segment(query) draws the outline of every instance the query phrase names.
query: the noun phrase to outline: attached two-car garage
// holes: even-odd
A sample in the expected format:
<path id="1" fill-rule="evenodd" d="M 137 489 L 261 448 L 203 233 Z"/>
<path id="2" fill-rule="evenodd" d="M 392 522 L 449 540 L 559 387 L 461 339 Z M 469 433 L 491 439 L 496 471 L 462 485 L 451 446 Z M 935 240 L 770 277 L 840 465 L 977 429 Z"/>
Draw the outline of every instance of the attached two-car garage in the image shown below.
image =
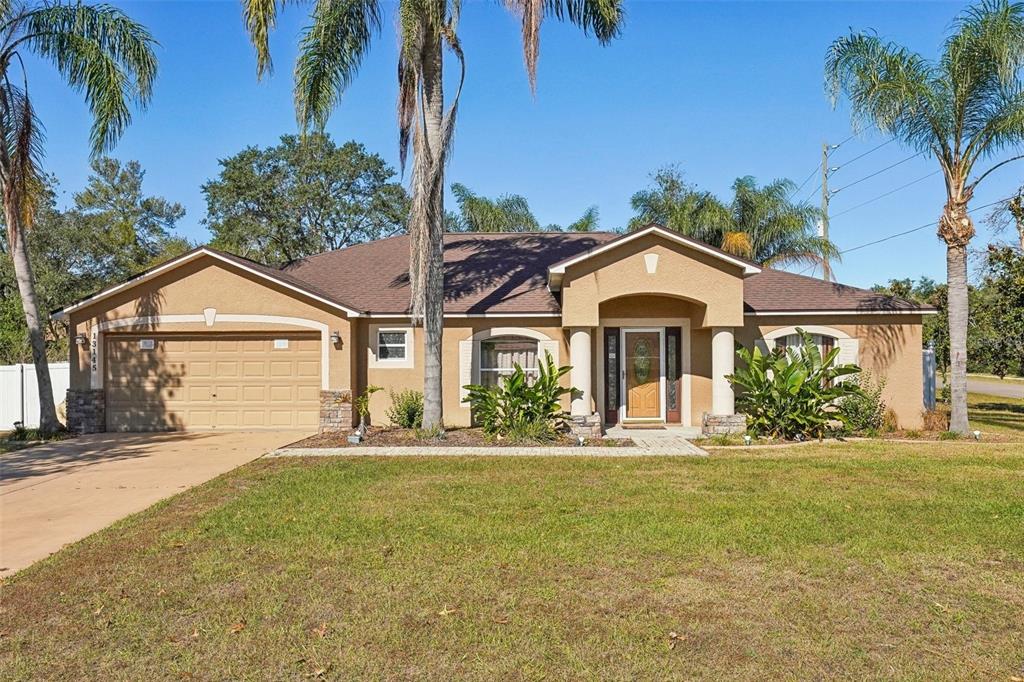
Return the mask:
<path id="1" fill-rule="evenodd" d="M 321 373 L 320 335 L 312 333 L 238 334 L 201 333 L 197 334 L 114 334 L 106 337 L 105 362 L 106 414 L 107 428 L 112 431 L 130 431 L 199 429 L 315 428 L 318 422 Z"/>

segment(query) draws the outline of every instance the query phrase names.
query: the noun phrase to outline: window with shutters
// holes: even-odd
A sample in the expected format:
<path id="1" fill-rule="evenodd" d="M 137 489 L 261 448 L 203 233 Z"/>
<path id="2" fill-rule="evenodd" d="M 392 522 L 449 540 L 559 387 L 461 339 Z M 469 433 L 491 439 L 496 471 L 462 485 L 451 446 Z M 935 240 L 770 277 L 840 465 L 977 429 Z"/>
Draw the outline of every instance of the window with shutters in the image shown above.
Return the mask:
<path id="1" fill-rule="evenodd" d="M 515 365 L 519 365 L 532 380 L 538 375 L 538 341 L 530 338 L 511 336 L 489 338 L 480 342 L 480 383 L 485 386 L 495 386 L 500 385 L 502 378 L 513 372 Z"/>

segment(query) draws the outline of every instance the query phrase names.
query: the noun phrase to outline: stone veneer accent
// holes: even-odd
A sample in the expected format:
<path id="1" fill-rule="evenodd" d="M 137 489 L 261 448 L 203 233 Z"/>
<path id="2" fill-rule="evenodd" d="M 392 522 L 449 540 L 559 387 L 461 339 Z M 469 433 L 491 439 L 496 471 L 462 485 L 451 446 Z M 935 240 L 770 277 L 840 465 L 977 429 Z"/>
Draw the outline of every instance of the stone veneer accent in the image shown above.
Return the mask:
<path id="1" fill-rule="evenodd" d="M 593 414 L 588 416 L 571 416 L 569 419 L 569 431 L 573 437 L 594 438 L 600 438 L 603 434 L 602 422 L 599 414 Z"/>
<path id="2" fill-rule="evenodd" d="M 353 423 L 352 391 L 347 389 L 339 390 L 320 390 L 320 407 L 319 432 L 339 431 L 352 429 Z"/>
<path id="3" fill-rule="evenodd" d="M 742 414 L 726 415 L 716 415 L 704 413 L 703 418 L 702 431 L 704 435 L 729 434 L 737 434 L 746 432 L 746 416 Z"/>
<path id="4" fill-rule="evenodd" d="M 67 422 L 68 429 L 72 432 L 82 434 L 106 432 L 105 409 L 105 393 L 103 389 L 87 389 L 83 390 L 68 389 L 66 400 Z"/>

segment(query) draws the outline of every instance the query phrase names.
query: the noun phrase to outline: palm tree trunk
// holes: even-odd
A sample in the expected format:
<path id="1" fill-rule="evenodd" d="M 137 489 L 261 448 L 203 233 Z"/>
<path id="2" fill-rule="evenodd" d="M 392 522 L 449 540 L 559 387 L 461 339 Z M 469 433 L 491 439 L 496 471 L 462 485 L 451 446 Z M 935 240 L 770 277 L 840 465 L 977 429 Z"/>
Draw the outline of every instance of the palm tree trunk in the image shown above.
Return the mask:
<path id="1" fill-rule="evenodd" d="M 424 378 L 424 410 L 422 422 L 424 428 L 443 427 L 442 388 L 442 349 L 444 292 L 443 271 L 443 216 L 444 161 L 447 152 L 443 127 L 444 113 L 442 45 L 439 35 L 424 49 L 423 72 L 423 107 L 425 140 L 431 156 L 426 187 L 416 188 L 428 192 L 427 201 L 423 204 L 426 209 L 426 233 L 420 247 L 428 251 L 420 261 L 425 269 L 423 283 L 423 320 L 425 343 Z"/>
<path id="2" fill-rule="evenodd" d="M 47 435 L 57 431 L 60 427 L 56 414 L 53 392 L 47 361 L 45 336 L 34 286 L 34 281 L 26 241 L 18 211 L 11 208 L 13 202 L 5 201 L 4 207 L 10 240 L 10 250 L 29 335 L 38 388 L 40 416 L 40 431 Z"/>
<path id="3" fill-rule="evenodd" d="M 975 232 L 967 207 L 966 198 L 948 200 L 939 222 L 939 236 L 947 243 L 947 304 L 949 331 L 951 406 L 950 430 L 965 435 L 970 431 L 967 407 L 967 334 L 969 315 L 967 268 L 967 245 Z"/>

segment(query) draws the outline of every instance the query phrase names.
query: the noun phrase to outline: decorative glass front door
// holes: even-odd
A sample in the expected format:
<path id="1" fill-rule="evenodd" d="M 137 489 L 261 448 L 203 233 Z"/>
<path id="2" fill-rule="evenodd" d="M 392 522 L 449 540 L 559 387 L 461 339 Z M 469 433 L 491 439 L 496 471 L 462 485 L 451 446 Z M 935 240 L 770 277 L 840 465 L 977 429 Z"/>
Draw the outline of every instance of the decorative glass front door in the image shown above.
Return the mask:
<path id="1" fill-rule="evenodd" d="M 662 345 L 661 332 L 648 330 L 639 331 L 623 330 L 624 339 L 622 365 L 625 387 L 625 419 L 657 419 L 662 417 Z"/>

